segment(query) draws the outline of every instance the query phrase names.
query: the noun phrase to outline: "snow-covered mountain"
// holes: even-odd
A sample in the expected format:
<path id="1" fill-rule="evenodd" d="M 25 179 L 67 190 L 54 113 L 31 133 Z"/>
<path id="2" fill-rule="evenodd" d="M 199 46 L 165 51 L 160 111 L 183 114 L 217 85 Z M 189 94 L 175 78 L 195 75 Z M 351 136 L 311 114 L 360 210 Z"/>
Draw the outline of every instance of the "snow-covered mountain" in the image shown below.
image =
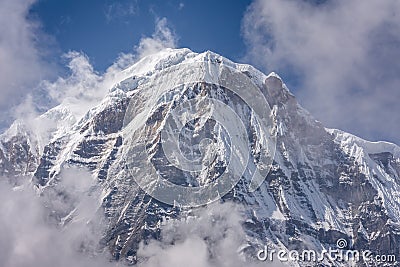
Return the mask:
<path id="1" fill-rule="evenodd" d="M 279 76 L 273 73 L 265 75 L 251 66 L 235 63 L 213 52 L 195 53 L 187 49 L 167 49 L 156 54 L 148 56 L 120 73 L 116 82 L 102 102 L 81 117 L 75 117 L 65 104 L 55 107 L 36 119 L 41 132 L 16 121 L 1 137 L 0 154 L 0 174 L 11 180 L 15 177 L 28 177 L 40 192 L 50 190 L 62 179 L 61 170 L 75 166 L 89 168 L 102 192 L 98 207 L 105 215 L 106 230 L 100 246 L 109 250 L 115 259 L 133 263 L 140 241 L 160 238 L 160 228 L 165 221 L 188 216 L 192 209 L 178 203 L 167 204 L 138 185 L 142 180 L 151 186 L 155 173 L 164 179 L 187 188 L 202 186 L 217 181 L 230 167 L 230 159 L 234 162 L 233 170 L 243 165 L 245 169 L 242 176 L 222 197 L 222 201 L 232 201 L 243 205 L 243 227 L 248 237 L 247 246 L 243 246 L 242 253 L 255 258 L 258 250 L 268 243 L 272 247 L 288 249 L 312 249 L 319 251 L 330 247 L 335 248 L 338 239 L 342 238 L 348 241 L 348 248 L 371 251 L 376 254 L 395 255 L 400 259 L 400 148 L 394 144 L 383 142 L 370 142 L 339 130 L 326 128 L 299 105 Z M 162 133 L 173 124 L 173 108 L 191 102 L 178 115 L 189 118 L 181 130 L 180 148 L 190 160 L 192 168 L 196 160 L 208 158 L 208 164 L 193 172 L 178 167 L 171 162 L 171 155 L 163 150 Z M 237 86 L 238 91 L 256 87 L 271 107 L 265 119 L 274 125 L 267 130 L 261 127 L 263 118 L 255 116 L 251 102 L 243 101 L 239 94 L 229 90 L 228 86 Z M 253 174 L 262 162 L 263 148 L 273 158 L 264 181 L 256 190 L 252 190 Z M 204 98 L 213 99 L 225 105 L 235 116 L 223 112 L 209 102 L 204 102 Z M 249 136 L 235 139 L 232 129 L 242 127 Z M 58 217 L 64 222 L 71 210 L 66 210 Z M 200 142 L 204 138 L 212 141 L 206 144 Z M 336 263 L 325 260 L 326 267 Z M 222 127 L 216 118 L 228 124 Z M 237 177 L 237 172 L 233 171 L 228 175 Z M 240 159 L 249 156 L 248 162 Z M 242 126 L 236 124 L 236 120 L 241 121 Z"/>

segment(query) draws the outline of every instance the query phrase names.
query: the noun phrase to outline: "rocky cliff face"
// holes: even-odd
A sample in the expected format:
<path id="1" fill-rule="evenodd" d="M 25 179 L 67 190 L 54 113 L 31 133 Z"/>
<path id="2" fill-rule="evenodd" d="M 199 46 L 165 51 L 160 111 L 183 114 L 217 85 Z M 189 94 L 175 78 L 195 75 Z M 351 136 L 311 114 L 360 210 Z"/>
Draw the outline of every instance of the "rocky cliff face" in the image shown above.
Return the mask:
<path id="1" fill-rule="evenodd" d="M 39 191 L 51 190 L 59 180 L 61 171 L 72 166 L 85 167 L 91 171 L 103 193 L 99 210 L 105 214 L 107 227 L 101 245 L 111 251 L 114 258 L 132 263 L 136 261 L 135 255 L 141 241 L 159 237 L 161 224 L 167 220 L 187 216 L 191 209 L 178 202 L 165 203 L 153 195 L 149 189 L 138 186 L 141 180 L 151 185 L 154 173 L 171 183 L 185 187 L 199 187 L 215 182 L 229 169 L 230 160 L 236 162 L 234 166 L 244 166 L 244 171 L 221 200 L 239 203 L 244 206 L 243 225 L 251 244 L 244 250 L 245 254 L 255 257 L 256 251 L 265 244 L 286 249 L 312 249 L 319 251 L 328 247 L 336 247 L 336 241 L 341 238 L 347 240 L 349 249 L 370 250 L 377 254 L 392 254 L 400 258 L 400 147 L 384 142 L 369 142 L 338 130 L 327 129 L 300 106 L 279 77 L 275 74 L 265 75 L 250 66 L 237 64 L 211 52 L 197 54 L 185 49 L 164 51 L 146 58 L 124 71 L 124 78 L 113 87 L 105 99 L 82 118 L 71 119 L 66 108 L 61 118 L 68 121 L 68 127 L 53 130 L 48 141 L 40 146 L 36 136 L 16 125 L 2 136 L 0 150 L 0 172 L 10 178 L 22 175 L 30 177 Z M 172 125 L 180 131 L 179 137 L 180 149 L 186 158 L 203 166 L 195 171 L 177 167 L 163 148 L 162 133 Z M 268 118 L 272 128 L 262 129 L 262 118 L 255 116 L 252 105 L 227 88 L 233 84 L 243 84 L 239 89 L 245 91 L 251 85 L 259 90 L 271 108 Z M 241 139 L 233 139 L 232 127 L 220 123 L 235 121 L 233 116 L 224 113 L 203 99 L 213 99 L 226 106 L 242 122 L 248 136 Z M 254 171 L 262 164 L 262 149 L 269 151 L 268 172 L 263 183 L 254 191 L 251 186 Z M 174 107 L 190 103 L 178 116 L 190 118 L 179 128 L 173 116 Z M 233 170 L 228 176 L 233 180 L 238 175 Z M 233 144 L 232 140 L 242 140 L 243 144 Z M 323 264 L 337 264 L 326 259 Z M 54 111 L 49 111 L 45 117 L 51 117 Z M 67 210 L 60 217 L 67 216 L 71 210 Z M 249 161 L 240 161 L 248 155 Z M 142 155 L 126 160 L 145 151 Z"/>

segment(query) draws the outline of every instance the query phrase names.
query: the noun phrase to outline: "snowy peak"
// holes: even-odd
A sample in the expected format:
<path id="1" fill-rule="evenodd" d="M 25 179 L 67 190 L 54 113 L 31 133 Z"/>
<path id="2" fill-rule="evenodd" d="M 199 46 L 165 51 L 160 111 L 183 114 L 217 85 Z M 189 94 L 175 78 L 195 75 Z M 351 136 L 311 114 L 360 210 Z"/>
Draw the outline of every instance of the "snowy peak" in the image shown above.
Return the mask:
<path id="1" fill-rule="evenodd" d="M 280 77 L 274 72 L 268 75 L 266 75 L 256 69 L 251 65 L 235 63 L 230 60 L 220 55 L 210 51 L 208 51 L 201 53 L 195 53 L 186 48 L 176 49 L 167 48 L 155 54 L 147 56 L 142 59 L 122 72 L 125 79 L 141 78 L 150 76 L 157 72 L 164 70 L 168 68 L 180 65 L 180 67 L 190 67 L 191 64 L 196 64 L 203 63 L 205 67 L 218 64 L 226 66 L 248 74 L 256 84 L 260 85 L 263 84 L 266 78 L 270 77 L 274 77 L 282 81 Z M 284 90 L 288 90 L 286 86 L 283 86 Z"/>

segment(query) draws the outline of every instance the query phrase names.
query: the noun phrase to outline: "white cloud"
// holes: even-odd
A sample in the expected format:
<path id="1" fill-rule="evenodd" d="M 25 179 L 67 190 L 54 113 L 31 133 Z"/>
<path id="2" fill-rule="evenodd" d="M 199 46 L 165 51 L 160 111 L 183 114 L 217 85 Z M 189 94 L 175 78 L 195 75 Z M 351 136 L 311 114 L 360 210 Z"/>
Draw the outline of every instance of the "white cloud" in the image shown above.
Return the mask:
<path id="1" fill-rule="evenodd" d="M 40 50 L 37 41 L 43 39 L 44 35 L 40 30 L 39 23 L 31 20 L 27 18 L 30 7 L 36 1 L 32 0 L 22 0 L 18 1 L 10 0 L 0 0 L 0 90 L 1 94 L 0 101 L 0 116 L 3 123 L 10 120 L 11 115 L 8 111 L 12 106 L 19 103 L 37 84 L 42 79 L 49 76 L 52 71 L 49 64 L 41 59 L 46 48 L 44 44 Z M 6 125 L 0 125 L 1 128 Z"/>
<path id="2" fill-rule="evenodd" d="M 137 54 L 139 58 L 155 53 L 163 49 L 168 48 L 175 48 L 177 45 L 177 37 L 173 30 L 169 27 L 166 17 L 160 19 L 156 19 L 156 24 L 155 31 L 151 37 L 143 37 L 140 41 L 139 45 L 135 49 Z"/>
<path id="3" fill-rule="evenodd" d="M 400 143 L 399 135 L 400 107 L 397 102 L 400 97 L 400 49 L 400 17 L 397 11 L 400 10 L 400 2 L 396 0 L 380 1 L 381 0 L 325 1 L 317 5 L 309 1 L 275 0 L 262 1 L 256 0 L 248 9 L 243 20 L 243 34 L 249 47 L 248 59 L 269 71 L 275 70 L 289 76 L 295 75 L 298 80 L 299 91 L 294 91 L 304 106 L 327 126 L 341 128 L 368 138 L 384 138 Z"/>
<path id="4" fill-rule="evenodd" d="M 78 118 L 82 116 L 92 107 L 100 101 L 104 97 L 108 90 L 107 86 L 110 85 L 106 81 L 107 73 L 103 75 L 100 74 L 95 71 L 90 63 L 88 58 L 85 54 L 72 51 L 63 56 L 69 61 L 68 66 L 71 74 L 67 77 L 60 77 L 56 80 L 52 82 L 46 81 L 42 82 L 41 86 L 56 103 L 61 103 L 68 107 L 73 114 Z"/>

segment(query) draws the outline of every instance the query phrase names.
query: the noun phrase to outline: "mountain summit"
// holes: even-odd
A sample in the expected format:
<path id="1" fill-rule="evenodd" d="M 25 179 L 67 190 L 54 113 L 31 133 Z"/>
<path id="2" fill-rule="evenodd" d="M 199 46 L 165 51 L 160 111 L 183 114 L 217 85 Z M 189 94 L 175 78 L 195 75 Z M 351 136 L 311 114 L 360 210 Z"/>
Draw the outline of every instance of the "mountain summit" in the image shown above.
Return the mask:
<path id="1" fill-rule="evenodd" d="M 243 206 L 243 227 L 248 237 L 248 243 L 241 252 L 254 258 L 264 245 L 289 250 L 336 248 L 338 239 L 346 240 L 349 249 L 368 250 L 376 254 L 391 254 L 400 259 L 400 147 L 384 142 L 370 142 L 339 130 L 327 129 L 300 106 L 278 75 L 274 73 L 266 75 L 249 65 L 235 63 L 213 52 L 195 53 L 187 49 L 168 49 L 144 58 L 120 73 L 115 84 L 101 103 L 87 111 L 83 117 L 75 117 L 66 106 L 58 106 L 41 115 L 39 120 L 56 125 L 46 132 L 46 138 L 17 122 L 1 137 L 0 156 L 0 173 L 10 178 L 23 176 L 29 178 L 40 193 L 51 189 L 63 179 L 62 170 L 74 167 L 87 168 L 101 190 L 98 211 L 105 215 L 106 229 L 100 245 L 110 251 L 115 259 L 135 263 L 140 242 L 160 238 L 160 228 L 164 221 L 185 217 L 193 207 L 205 205 L 213 201 L 234 202 Z M 75 207 L 71 204 L 57 216 L 63 222 L 69 221 Z M 329 266 L 338 264 L 327 259 L 320 263 Z"/>

